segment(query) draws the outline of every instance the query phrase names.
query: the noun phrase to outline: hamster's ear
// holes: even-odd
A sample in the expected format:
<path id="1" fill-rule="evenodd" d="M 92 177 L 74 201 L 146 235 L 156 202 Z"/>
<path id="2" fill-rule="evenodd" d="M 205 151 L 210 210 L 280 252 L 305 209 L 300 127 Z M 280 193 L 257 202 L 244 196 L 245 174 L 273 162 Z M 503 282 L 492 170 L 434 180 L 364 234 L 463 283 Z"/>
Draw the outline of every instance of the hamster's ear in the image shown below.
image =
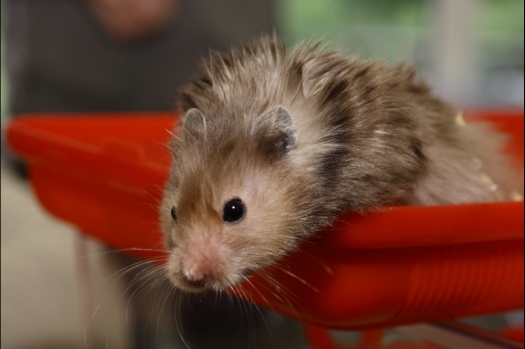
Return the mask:
<path id="1" fill-rule="evenodd" d="M 292 150 L 296 142 L 297 137 L 297 133 L 292 126 L 292 120 L 288 111 L 284 107 L 279 107 L 264 115 L 260 118 L 254 128 L 254 132 L 260 148 L 266 153 L 272 153 L 282 157 Z"/>
<path id="2" fill-rule="evenodd" d="M 204 116 L 201 111 L 196 108 L 192 108 L 187 111 L 184 115 L 182 119 L 182 127 L 184 132 L 194 136 L 205 135 L 206 131 L 206 122 Z"/>

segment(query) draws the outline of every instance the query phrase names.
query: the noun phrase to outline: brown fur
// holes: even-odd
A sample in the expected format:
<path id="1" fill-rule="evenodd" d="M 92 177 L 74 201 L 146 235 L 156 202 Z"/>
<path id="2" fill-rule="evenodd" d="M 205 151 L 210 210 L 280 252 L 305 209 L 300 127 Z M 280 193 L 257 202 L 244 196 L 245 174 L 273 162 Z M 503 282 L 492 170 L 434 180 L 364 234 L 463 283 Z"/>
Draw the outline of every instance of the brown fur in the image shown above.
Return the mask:
<path id="1" fill-rule="evenodd" d="M 455 121 L 456 111 L 430 93 L 425 82 L 414 77 L 414 67 L 400 65 L 389 67 L 381 61 L 368 62 L 342 56 L 336 52 L 324 52 L 315 45 L 297 47 L 288 53 L 276 37 L 265 37 L 252 45 L 226 54 L 213 52 L 204 66 L 204 73 L 183 89 L 180 98 L 182 114 L 195 107 L 192 117 L 184 117 L 172 145 L 174 161 L 160 210 L 162 226 L 170 253 L 169 274 L 175 285 L 187 290 L 200 290 L 204 287 L 220 289 L 241 281 L 248 272 L 272 263 L 295 247 L 299 241 L 332 222 L 342 210 L 364 211 L 387 205 L 427 205 L 490 201 L 498 199 L 480 178 L 482 170 L 499 181 L 505 181 L 500 160 L 493 164 L 500 147 L 498 137 L 490 130 L 475 126 L 460 127 Z M 246 217 L 238 223 L 224 223 L 220 217 L 224 203 L 234 197 L 241 198 L 247 207 Z M 479 141 L 488 138 L 497 139 L 490 147 L 481 148 Z M 177 206 L 177 223 L 170 217 L 170 209 Z M 191 280 L 202 280 L 206 281 L 200 285 L 192 284 Z"/>

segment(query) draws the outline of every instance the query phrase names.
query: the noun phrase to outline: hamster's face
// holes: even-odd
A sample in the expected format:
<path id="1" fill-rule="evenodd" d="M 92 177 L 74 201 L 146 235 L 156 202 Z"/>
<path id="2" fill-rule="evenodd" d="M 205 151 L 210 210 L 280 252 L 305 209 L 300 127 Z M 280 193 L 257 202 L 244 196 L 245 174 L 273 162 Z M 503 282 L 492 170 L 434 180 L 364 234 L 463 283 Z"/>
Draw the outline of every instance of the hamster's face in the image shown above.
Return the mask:
<path id="1" fill-rule="evenodd" d="M 296 238 L 288 230 L 293 225 L 294 203 L 289 191 L 290 186 L 295 184 L 291 176 L 283 147 L 286 143 L 281 142 L 276 145 L 275 157 L 269 155 L 273 148 L 259 142 L 252 142 L 253 136 L 245 137 L 228 133 L 202 136 L 204 126 L 187 121 L 181 130 L 174 152 L 175 161 L 165 190 L 160 210 L 161 221 L 169 256 L 167 264 L 168 275 L 175 286 L 187 291 L 199 292 L 208 289 L 221 290 L 244 280 L 252 271 L 271 264 L 294 246 Z"/>
<path id="2" fill-rule="evenodd" d="M 272 263 L 294 244 L 293 236 L 286 233 L 286 226 L 290 217 L 287 213 L 286 205 L 294 205 L 286 202 L 286 198 L 280 197 L 278 188 L 274 188 L 269 184 L 276 179 L 262 169 L 258 169 L 251 172 L 226 174 L 210 173 L 198 175 L 194 173 L 182 176 L 179 187 L 167 188 L 161 213 L 167 245 L 169 250 L 168 275 L 176 286 L 187 291 L 201 291 L 207 289 L 223 289 L 242 281 L 253 271 Z M 236 172 L 230 168 L 227 172 Z"/>

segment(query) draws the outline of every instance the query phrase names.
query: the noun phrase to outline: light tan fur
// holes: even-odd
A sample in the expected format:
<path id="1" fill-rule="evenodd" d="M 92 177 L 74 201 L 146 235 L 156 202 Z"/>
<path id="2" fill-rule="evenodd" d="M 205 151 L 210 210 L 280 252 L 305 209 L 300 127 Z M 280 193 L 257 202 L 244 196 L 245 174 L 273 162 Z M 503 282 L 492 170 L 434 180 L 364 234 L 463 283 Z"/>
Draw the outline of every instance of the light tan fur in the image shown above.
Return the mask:
<path id="1" fill-rule="evenodd" d="M 296 247 L 299 242 L 330 223 L 343 210 L 365 211 L 388 205 L 428 205 L 491 201 L 499 198 L 480 177 L 483 172 L 494 179 L 505 193 L 516 188 L 505 159 L 500 156 L 501 136 L 483 126 L 459 125 L 456 121 L 456 111 L 431 94 L 425 82 L 414 78 L 414 67 L 399 65 L 390 68 L 383 62 L 344 58 L 339 53 L 320 50 L 317 45 L 299 46 L 288 52 L 276 37 L 264 37 L 252 45 L 226 54 L 213 52 L 204 64 L 204 73 L 183 89 L 180 99 L 182 122 L 172 143 L 174 160 L 160 210 L 162 226 L 170 254 L 169 275 L 176 286 L 193 292 L 207 288 L 221 289 L 241 281 L 252 271 L 271 264 Z M 235 223 L 224 222 L 221 217 L 224 203 L 233 198 L 241 198 L 247 209 L 244 219 Z M 177 222 L 172 219 L 169 210 L 176 206 Z"/>

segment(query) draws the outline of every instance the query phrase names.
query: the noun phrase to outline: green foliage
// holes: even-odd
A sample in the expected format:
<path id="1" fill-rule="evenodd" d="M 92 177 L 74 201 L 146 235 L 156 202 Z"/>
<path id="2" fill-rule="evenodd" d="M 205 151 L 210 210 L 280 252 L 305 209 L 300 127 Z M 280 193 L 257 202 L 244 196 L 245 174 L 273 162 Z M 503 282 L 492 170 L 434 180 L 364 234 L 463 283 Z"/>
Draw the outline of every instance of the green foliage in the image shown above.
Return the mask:
<path id="1" fill-rule="evenodd" d="M 289 46 L 302 41 L 322 39 L 328 47 L 342 49 L 349 54 L 358 54 L 364 58 L 379 57 L 392 61 L 406 59 L 418 61 L 430 39 L 432 8 L 432 1 L 418 0 L 282 0 L 277 2 L 280 30 Z M 524 0 L 483 0 L 473 4 L 475 10 L 476 38 L 479 42 L 479 47 L 510 46 L 515 48 L 519 40 L 523 48 L 524 16 Z"/>
<path id="2" fill-rule="evenodd" d="M 524 28 L 524 0 L 486 0 L 479 3 L 481 7 L 479 22 L 480 31 L 501 32 L 516 35 L 520 34 L 523 38 Z"/>
<path id="3" fill-rule="evenodd" d="M 350 54 L 356 53 L 365 58 L 370 57 L 381 57 L 396 61 L 402 58 L 414 58 L 414 44 L 425 31 L 424 11 L 425 0 L 400 0 L 396 1 L 378 0 L 283 0 L 278 2 L 279 23 L 285 40 L 290 46 L 302 41 L 317 40 L 322 39 L 327 46 L 333 48 L 337 47 L 346 51 Z M 396 28 L 394 33 L 390 28 Z"/>

